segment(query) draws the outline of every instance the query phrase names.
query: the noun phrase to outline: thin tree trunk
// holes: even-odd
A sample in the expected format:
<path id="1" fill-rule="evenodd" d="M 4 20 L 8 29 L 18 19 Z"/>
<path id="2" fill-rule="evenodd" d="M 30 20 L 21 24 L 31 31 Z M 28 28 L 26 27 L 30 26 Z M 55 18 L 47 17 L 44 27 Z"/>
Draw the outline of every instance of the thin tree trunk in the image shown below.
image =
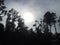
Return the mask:
<path id="1" fill-rule="evenodd" d="M 57 31 L 55 23 L 54 26 L 56 35 L 57 33 Z"/>
<path id="2" fill-rule="evenodd" d="M 48 29 L 48 23 L 47 25 L 47 31 Z"/>
<path id="3" fill-rule="evenodd" d="M 50 34 L 51 32 L 51 25 L 50 27 Z"/>

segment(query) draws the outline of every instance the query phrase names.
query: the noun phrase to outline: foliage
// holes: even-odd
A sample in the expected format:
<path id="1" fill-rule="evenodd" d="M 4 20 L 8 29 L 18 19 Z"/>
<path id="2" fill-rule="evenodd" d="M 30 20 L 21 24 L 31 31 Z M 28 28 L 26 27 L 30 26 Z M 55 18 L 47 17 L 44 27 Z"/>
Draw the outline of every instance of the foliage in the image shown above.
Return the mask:
<path id="1" fill-rule="evenodd" d="M 6 16 L 7 11 L 6 9 L 5 11 L 6 7 L 4 4 L 4 0 L 0 0 L 0 21 L 2 21 L 2 18 L 5 14 Z M 4 14 L 4 15 L 3 16 L 3 14 Z"/>
<path id="2" fill-rule="evenodd" d="M 56 28 L 56 24 L 55 26 L 57 15 L 56 17 L 56 13 L 52 12 L 51 14 L 49 11 L 45 13 L 43 21 L 45 24 L 46 22 L 47 28 L 49 24 L 50 28 L 50 33 L 51 31 L 51 26 L 54 25 L 55 29 L 56 34 L 57 33 Z"/>

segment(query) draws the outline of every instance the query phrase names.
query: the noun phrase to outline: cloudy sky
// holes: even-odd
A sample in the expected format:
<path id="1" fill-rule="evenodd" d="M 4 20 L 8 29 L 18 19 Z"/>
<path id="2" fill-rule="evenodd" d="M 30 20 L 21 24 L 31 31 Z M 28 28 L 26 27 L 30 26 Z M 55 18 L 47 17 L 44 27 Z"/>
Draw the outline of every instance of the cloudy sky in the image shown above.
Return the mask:
<path id="1" fill-rule="evenodd" d="M 14 8 L 15 9 L 21 14 L 26 11 L 29 12 L 33 13 L 34 19 L 35 20 L 39 20 L 44 17 L 42 16 L 48 11 L 55 12 L 58 17 L 60 14 L 60 0 L 6 0 L 5 3 L 5 4 L 8 10 L 9 9 Z M 59 29 L 58 25 L 57 28 Z M 28 24 L 29 26 L 31 25 L 29 24 Z M 32 22 L 31 24 L 33 24 Z M 59 30 L 58 29 L 58 31 L 59 31 Z M 54 32 L 54 31 L 53 30 L 53 32 Z"/>

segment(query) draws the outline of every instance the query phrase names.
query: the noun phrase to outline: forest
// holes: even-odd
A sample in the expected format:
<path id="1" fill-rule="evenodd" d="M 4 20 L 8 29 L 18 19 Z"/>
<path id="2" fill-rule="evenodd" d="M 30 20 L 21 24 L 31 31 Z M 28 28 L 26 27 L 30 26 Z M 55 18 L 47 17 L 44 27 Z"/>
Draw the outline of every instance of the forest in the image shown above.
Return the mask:
<path id="1" fill-rule="evenodd" d="M 21 18 L 21 16 L 18 15 L 19 12 L 17 12 L 17 10 L 15 10 L 14 8 L 12 8 L 9 10 L 7 11 L 6 8 L 7 8 L 4 3 L 5 0 L 0 0 L 0 22 L 2 21 L 3 19 L 2 19 L 4 16 L 7 16 L 7 19 L 6 19 L 6 25 L 5 26 L 2 23 L 0 23 L 0 45 L 43 45 L 43 44 L 45 45 L 46 44 L 46 45 L 60 45 L 59 41 L 60 42 L 60 33 L 57 32 L 56 23 L 58 23 L 59 25 L 58 26 L 60 26 L 60 17 L 58 17 L 56 16 L 56 13 L 48 11 L 44 14 L 43 19 L 40 20 L 39 22 L 38 20 L 35 20 L 35 24 L 33 24 L 33 27 L 35 27 L 35 30 L 36 32 L 33 31 L 33 28 L 30 29 L 28 29 L 28 27 L 24 24 L 24 19 Z M 55 31 L 55 33 L 54 34 L 52 33 L 52 29 L 51 28 L 52 26 L 55 26 L 53 27 Z M 18 26 L 16 27 L 16 25 L 15 22 L 18 22 L 18 24 L 17 24 Z M 58 19 L 57 18 L 58 18 Z"/>

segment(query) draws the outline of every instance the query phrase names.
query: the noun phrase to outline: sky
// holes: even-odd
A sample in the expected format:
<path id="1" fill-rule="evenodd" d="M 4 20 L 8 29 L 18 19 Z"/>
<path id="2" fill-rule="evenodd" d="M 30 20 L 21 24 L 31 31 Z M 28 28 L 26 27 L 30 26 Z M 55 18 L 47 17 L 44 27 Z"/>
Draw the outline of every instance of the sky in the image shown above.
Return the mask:
<path id="1" fill-rule="evenodd" d="M 42 16 L 48 11 L 50 11 L 56 13 L 56 14 L 59 18 L 60 14 L 60 0 L 5 0 L 5 4 L 8 10 L 12 8 L 16 9 L 18 11 L 21 16 L 23 12 L 28 11 L 26 12 L 31 12 L 33 14 L 34 18 L 34 20 L 39 20 L 44 17 Z M 60 32 L 59 27 L 58 25 L 57 28 L 58 32 Z M 31 27 L 32 24 L 34 24 L 34 22 L 30 24 L 26 24 L 29 25 Z M 52 32 L 54 32 L 54 29 L 52 28 L 53 29 Z M 5 19 L 6 17 L 3 18 Z M 5 20 L 4 20 L 4 21 L 5 21 Z"/>

